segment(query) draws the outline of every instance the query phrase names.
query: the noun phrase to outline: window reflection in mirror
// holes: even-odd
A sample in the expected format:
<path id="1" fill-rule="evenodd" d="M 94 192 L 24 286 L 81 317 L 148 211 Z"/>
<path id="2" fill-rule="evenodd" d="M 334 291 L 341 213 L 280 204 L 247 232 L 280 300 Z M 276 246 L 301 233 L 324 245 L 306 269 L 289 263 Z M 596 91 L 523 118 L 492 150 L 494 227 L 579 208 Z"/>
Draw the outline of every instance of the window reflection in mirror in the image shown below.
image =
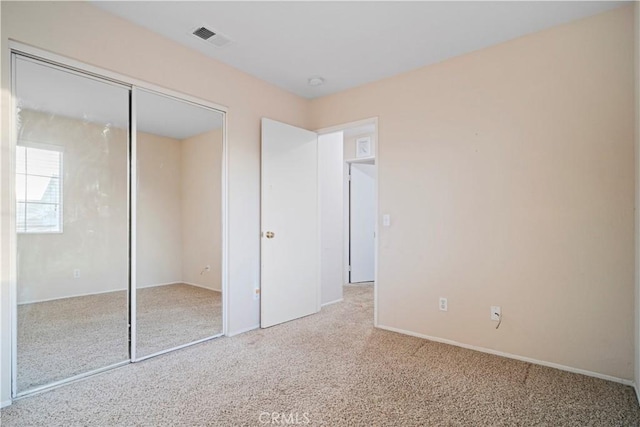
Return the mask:
<path id="1" fill-rule="evenodd" d="M 18 233 L 61 233 L 63 220 L 62 215 L 62 153 L 60 149 L 35 148 L 18 144 L 16 148 L 16 228 Z"/>

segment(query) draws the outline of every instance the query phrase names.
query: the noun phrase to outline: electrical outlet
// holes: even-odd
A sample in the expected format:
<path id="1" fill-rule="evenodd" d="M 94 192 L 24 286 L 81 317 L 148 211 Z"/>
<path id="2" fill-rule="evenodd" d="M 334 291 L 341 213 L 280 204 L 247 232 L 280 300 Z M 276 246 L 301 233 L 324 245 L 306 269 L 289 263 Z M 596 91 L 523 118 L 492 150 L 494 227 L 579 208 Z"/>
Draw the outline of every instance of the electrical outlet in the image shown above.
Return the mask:
<path id="1" fill-rule="evenodd" d="M 448 311 L 448 303 L 447 298 L 445 298 L 441 297 L 439 300 L 439 309 L 442 311 Z"/>
<path id="2" fill-rule="evenodd" d="M 491 306 L 490 309 L 490 319 L 493 321 L 498 321 L 500 320 L 501 312 L 501 307 L 499 306 Z"/>
<path id="3" fill-rule="evenodd" d="M 254 300 L 258 300 L 260 297 L 260 288 L 255 288 L 254 291 Z"/>
<path id="4" fill-rule="evenodd" d="M 80 278 L 80 269 L 74 269 L 73 272 L 73 277 L 76 278 Z"/>

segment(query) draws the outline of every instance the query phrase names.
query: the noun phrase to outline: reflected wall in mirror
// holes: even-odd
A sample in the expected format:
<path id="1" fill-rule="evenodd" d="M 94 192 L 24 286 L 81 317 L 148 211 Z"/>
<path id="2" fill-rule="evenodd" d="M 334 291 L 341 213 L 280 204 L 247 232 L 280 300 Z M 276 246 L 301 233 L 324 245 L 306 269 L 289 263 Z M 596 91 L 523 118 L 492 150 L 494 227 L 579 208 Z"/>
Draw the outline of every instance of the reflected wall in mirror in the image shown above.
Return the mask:
<path id="1" fill-rule="evenodd" d="M 135 90 L 136 103 L 137 187 L 136 228 L 136 300 L 137 312 L 136 357 L 140 358 L 222 333 L 222 196 L 223 116 L 220 112 L 187 102 L 141 90 Z"/>
<path id="2" fill-rule="evenodd" d="M 128 337 L 129 235 L 128 224 L 128 141 L 129 89 L 15 56 L 16 153 L 17 335 L 17 370 L 14 374 L 15 387 L 18 393 L 129 360 Z"/>

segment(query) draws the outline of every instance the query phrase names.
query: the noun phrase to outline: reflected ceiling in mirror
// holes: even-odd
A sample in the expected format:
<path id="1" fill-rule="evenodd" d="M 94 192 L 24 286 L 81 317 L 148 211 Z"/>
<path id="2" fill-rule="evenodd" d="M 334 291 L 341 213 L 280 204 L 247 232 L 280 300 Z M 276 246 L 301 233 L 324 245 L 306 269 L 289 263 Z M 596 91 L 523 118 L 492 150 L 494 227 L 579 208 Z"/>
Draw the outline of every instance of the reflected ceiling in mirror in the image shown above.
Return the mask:
<path id="1" fill-rule="evenodd" d="M 143 90 L 136 90 L 137 117 L 137 131 L 181 140 L 216 129 L 221 128 L 223 123 L 223 114 L 215 110 L 170 97 Z"/>

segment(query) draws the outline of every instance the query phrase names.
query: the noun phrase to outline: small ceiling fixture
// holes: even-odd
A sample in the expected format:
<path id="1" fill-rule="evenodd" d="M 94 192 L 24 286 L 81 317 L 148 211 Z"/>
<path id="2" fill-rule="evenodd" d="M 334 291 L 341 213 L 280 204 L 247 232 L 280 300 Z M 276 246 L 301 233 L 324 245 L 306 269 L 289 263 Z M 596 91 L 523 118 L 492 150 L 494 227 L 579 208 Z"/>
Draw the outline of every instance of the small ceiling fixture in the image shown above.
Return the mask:
<path id="1" fill-rule="evenodd" d="M 218 47 L 223 47 L 231 43 L 231 39 L 230 38 L 204 26 L 200 26 L 192 30 L 191 34 Z"/>
<path id="2" fill-rule="evenodd" d="M 213 36 L 215 36 L 216 33 L 210 30 L 205 27 L 200 27 L 193 31 L 194 35 L 204 40 L 207 40 Z"/>
<path id="3" fill-rule="evenodd" d="M 324 78 L 317 76 L 313 76 L 308 79 L 308 85 L 314 87 L 320 86 L 324 84 L 325 82 Z"/>

